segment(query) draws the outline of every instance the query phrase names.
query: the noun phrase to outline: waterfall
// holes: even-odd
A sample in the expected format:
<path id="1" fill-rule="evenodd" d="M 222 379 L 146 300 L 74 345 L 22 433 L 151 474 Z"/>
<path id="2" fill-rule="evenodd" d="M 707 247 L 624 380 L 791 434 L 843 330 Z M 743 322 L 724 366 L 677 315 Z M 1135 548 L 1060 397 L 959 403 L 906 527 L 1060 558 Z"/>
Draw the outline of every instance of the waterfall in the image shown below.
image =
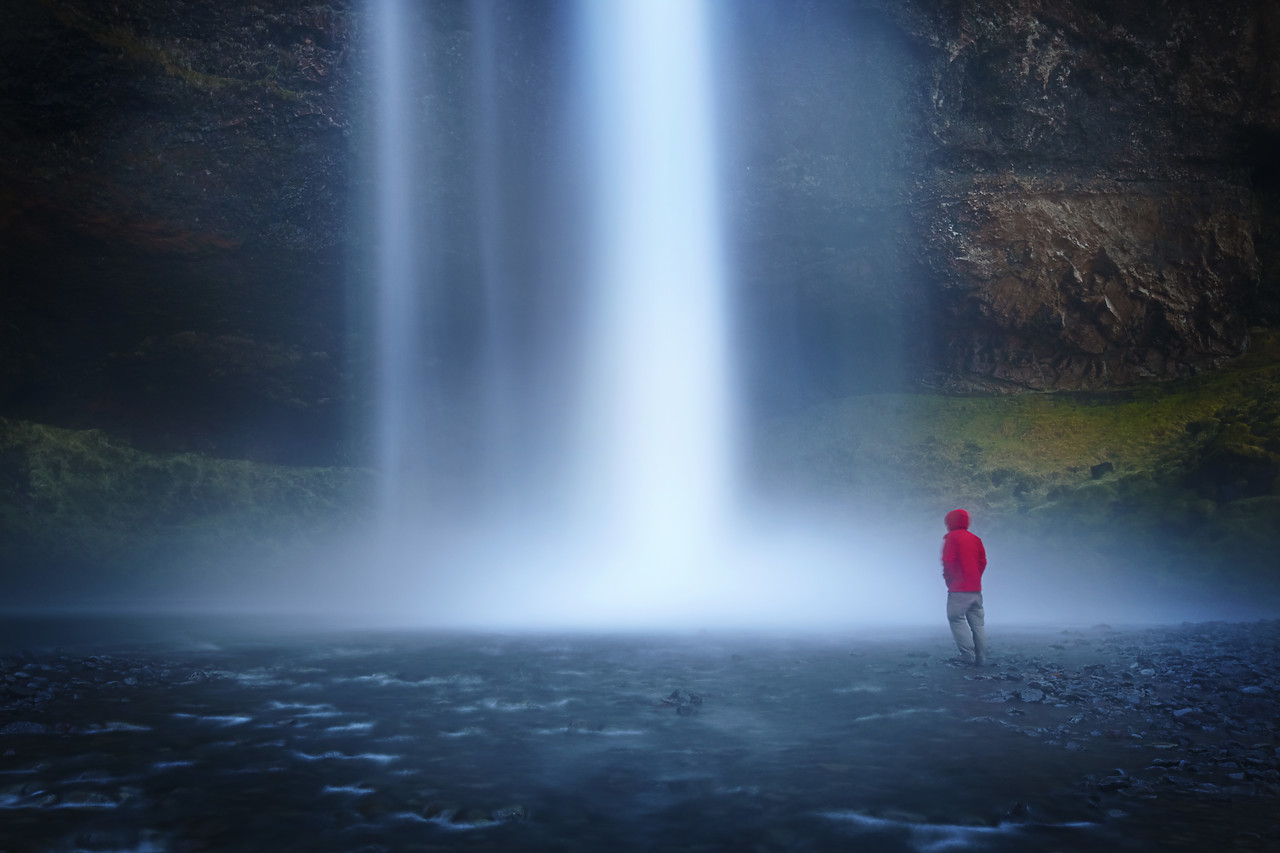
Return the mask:
<path id="1" fill-rule="evenodd" d="M 718 192 L 710 25 L 707 4 L 688 0 L 621 0 L 582 4 L 583 131 L 592 142 L 589 246 L 586 281 L 589 326 L 574 465 L 581 537 L 595 543 L 594 565 L 614 597 L 634 603 L 639 599 L 676 608 L 710 587 L 731 518 L 735 447 L 728 348 L 726 280 Z"/>
<path id="2" fill-rule="evenodd" d="M 694 0 L 587 0 L 567 7 L 570 55 L 555 123 L 565 150 L 549 171 L 557 181 L 577 189 L 564 217 L 541 216 L 529 159 L 507 160 L 514 127 L 498 64 L 507 56 L 514 7 L 474 0 L 464 7 L 468 41 L 463 51 L 430 44 L 432 21 L 407 0 L 375 0 L 378 44 L 374 209 L 378 394 L 375 431 L 384 535 L 383 575 L 399 604 L 431 621 L 525 624 L 643 624 L 655 618 L 680 620 L 728 606 L 734 581 L 737 452 L 726 269 L 719 198 L 713 35 L 708 4 Z M 434 433 L 443 410 L 452 410 L 478 456 L 464 471 L 474 489 L 436 474 L 447 440 Z M 469 213 L 454 219 L 437 212 L 438 195 L 469 186 Z M 534 270 L 517 246 L 554 246 L 555 271 Z M 463 320 L 445 315 L 440 293 L 469 306 L 470 338 L 456 332 Z M 554 324 L 533 322 L 519 309 L 540 302 L 556 307 Z M 470 164 L 462 176 L 441 168 L 440 157 Z M 434 34 L 440 43 L 462 44 L 455 30 Z M 447 347 L 431 337 L 447 326 L 454 336 Z M 452 382 L 468 393 L 451 397 L 439 388 Z M 452 85 L 429 79 L 442 66 Z"/>
<path id="3" fill-rule="evenodd" d="M 376 362 L 376 464 L 381 474 L 376 507 L 385 527 L 393 529 L 404 522 L 403 512 L 425 488 L 424 425 L 427 387 L 422 316 L 428 287 L 424 233 L 429 226 L 418 192 L 429 164 L 415 154 L 413 140 L 422 132 L 423 118 L 414 107 L 415 84 L 420 80 L 409 48 L 415 42 L 407 0 L 377 0 L 374 19 L 378 49 L 376 75 L 378 82 L 374 118 L 377 128 L 373 167 L 374 181 L 373 218 L 374 249 Z"/>

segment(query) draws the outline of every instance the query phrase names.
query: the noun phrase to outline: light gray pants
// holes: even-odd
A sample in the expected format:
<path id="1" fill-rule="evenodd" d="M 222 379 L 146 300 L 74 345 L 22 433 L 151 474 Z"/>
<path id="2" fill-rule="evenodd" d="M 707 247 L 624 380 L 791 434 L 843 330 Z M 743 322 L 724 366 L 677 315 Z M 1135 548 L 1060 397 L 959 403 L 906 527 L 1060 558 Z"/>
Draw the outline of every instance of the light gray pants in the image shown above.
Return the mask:
<path id="1" fill-rule="evenodd" d="M 953 636 L 962 658 L 967 662 L 981 665 L 985 664 L 987 656 L 987 646 L 985 634 L 985 620 L 982 594 L 974 592 L 948 592 L 947 616 Z"/>

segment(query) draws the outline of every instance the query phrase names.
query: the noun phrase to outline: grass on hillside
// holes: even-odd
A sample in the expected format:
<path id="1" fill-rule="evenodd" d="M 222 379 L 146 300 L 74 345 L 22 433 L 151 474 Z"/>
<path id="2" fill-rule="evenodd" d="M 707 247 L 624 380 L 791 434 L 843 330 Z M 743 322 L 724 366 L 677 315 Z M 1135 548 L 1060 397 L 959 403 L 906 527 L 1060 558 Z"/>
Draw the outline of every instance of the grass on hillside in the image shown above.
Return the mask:
<path id="1" fill-rule="evenodd" d="M 86 576 L 121 570 L 125 577 L 181 564 L 195 570 L 213 560 L 251 559 L 291 551 L 342 524 L 358 521 L 369 486 L 367 472 L 357 469 L 284 467 L 184 453 L 156 454 L 139 451 L 96 430 L 71 430 L 0 418 L 0 557 L 8 565 L 38 572 L 43 567 L 80 568 Z"/>
<path id="2" fill-rule="evenodd" d="M 1209 559 L 1236 572 L 1271 566 L 1280 517 L 1280 335 L 1258 332 L 1248 355 L 1217 371 L 1136 389 L 1094 393 L 1044 393 L 994 397 L 893 394 L 866 395 L 820 406 L 777 424 L 763 439 L 761 478 L 773 489 L 935 512 L 960 504 L 982 512 L 992 529 L 1040 535 L 1057 526 L 1110 548 L 1135 548 L 1158 541 L 1179 552 L 1175 559 L 1189 564 Z"/>

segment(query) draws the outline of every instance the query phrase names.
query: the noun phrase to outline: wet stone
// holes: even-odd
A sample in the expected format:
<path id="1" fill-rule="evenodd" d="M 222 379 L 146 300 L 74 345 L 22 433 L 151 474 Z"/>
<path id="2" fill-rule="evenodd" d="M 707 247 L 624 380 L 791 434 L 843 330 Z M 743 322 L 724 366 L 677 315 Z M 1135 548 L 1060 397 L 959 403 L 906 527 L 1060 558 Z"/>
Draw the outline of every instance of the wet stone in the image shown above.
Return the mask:
<path id="1" fill-rule="evenodd" d="M 677 689 L 662 699 L 663 704 L 675 708 L 678 715 L 684 716 L 697 715 L 701 710 L 703 700 L 701 696 L 682 689 Z"/>
<path id="2" fill-rule="evenodd" d="M 291 821 L 299 837 L 278 838 L 275 849 L 324 849 L 319 833 L 340 829 L 343 849 L 536 849 L 620 849 L 654 831 L 623 812 L 637 801 L 647 816 L 689 814 L 679 836 L 654 837 L 669 849 L 753 849 L 741 839 L 788 839 L 780 849 L 877 849 L 849 836 L 831 840 L 791 816 L 811 813 L 816 799 L 883 818 L 863 802 L 874 775 L 913 760 L 914 740 L 890 741 L 901 733 L 965 725 L 973 743 L 1013 750 L 1024 768 L 1109 766 L 1095 778 L 1062 780 L 1075 797 L 1023 804 L 1029 811 L 1004 816 L 1033 834 L 1050 813 L 1094 826 L 1114 821 L 1116 837 L 1160 825 L 1150 817 L 1202 802 L 1257 802 L 1266 814 L 1280 793 L 1280 753 L 1269 696 L 1280 679 L 1280 624 L 1244 628 L 1153 629 L 1099 637 L 1087 650 L 1066 641 L 1042 654 L 1009 652 L 996 667 L 962 677 L 916 653 L 903 671 L 900 646 L 891 659 L 871 648 L 823 673 L 821 651 L 809 652 L 771 673 L 762 654 L 738 654 L 733 672 L 752 662 L 750 682 L 714 661 L 674 657 L 647 671 L 628 650 L 589 678 L 582 659 L 548 665 L 562 650 L 537 650 L 543 669 L 524 662 L 520 678 L 493 677 L 471 657 L 453 669 L 432 669 L 440 653 L 380 661 L 378 653 L 281 663 L 213 654 L 166 662 L 113 657 L 2 662 L 12 681 L 0 682 L 0 751 L 11 750 L 4 771 L 31 774 L 29 778 L 0 777 L 0 818 L 47 826 L 50 840 L 19 849 L 96 849 L 64 827 L 70 823 L 89 833 L 160 815 L 183 815 L 179 838 L 147 838 L 128 832 L 102 850 L 244 849 L 260 811 Z M 970 820 L 994 827 L 1020 792 L 1005 791 L 985 809 L 915 815 L 892 832 L 943 833 Z M 685 716 L 701 709 L 704 695 L 670 685 L 685 679 L 716 698 L 717 726 L 669 724 L 654 707 Z M 757 742 L 789 724 L 786 759 L 761 772 Z M 549 800 L 538 776 L 551 766 L 580 773 L 579 788 L 559 787 Z M 991 849 L 1088 849 L 1074 837 L 1044 848 L 997 840 Z M 11 695 L 5 685 L 32 686 L 42 687 L 35 698 Z M 970 716 L 982 700 L 1003 705 L 993 716 Z M 901 754 L 862 761 L 883 746 L 901 746 Z M 1053 752 L 1078 753 L 1041 762 L 1036 757 Z M 125 794 L 125 780 L 143 790 L 136 798 Z"/>
<path id="3" fill-rule="evenodd" d="M 522 805 L 511 805 L 503 807 L 494 810 L 491 817 L 495 821 L 501 823 L 527 820 L 529 817 L 528 809 Z"/>

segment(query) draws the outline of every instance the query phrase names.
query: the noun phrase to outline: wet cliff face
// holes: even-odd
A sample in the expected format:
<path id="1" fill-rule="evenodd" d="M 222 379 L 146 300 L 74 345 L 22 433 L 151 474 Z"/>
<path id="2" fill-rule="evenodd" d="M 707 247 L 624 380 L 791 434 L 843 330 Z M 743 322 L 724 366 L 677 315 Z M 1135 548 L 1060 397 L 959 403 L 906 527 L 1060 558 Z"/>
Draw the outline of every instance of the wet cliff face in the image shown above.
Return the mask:
<path id="1" fill-rule="evenodd" d="M 747 22 L 759 61 L 742 63 L 747 89 L 764 94 L 749 125 L 742 175 L 748 210 L 772 210 L 774 220 L 748 222 L 746 231 L 762 250 L 748 269 L 768 269 L 753 282 L 774 314 L 758 326 L 778 331 L 778 316 L 794 309 L 810 320 L 807 339 L 820 350 L 796 356 L 812 365 L 876 364 L 855 350 L 867 339 L 883 354 L 885 329 L 904 330 L 913 377 L 943 388 L 968 390 L 1093 389 L 1172 377 L 1210 368 L 1243 351 L 1250 323 L 1272 324 L 1277 319 L 1276 159 L 1280 146 L 1280 12 L 1261 3 L 1116 5 L 1098 2 L 921 2 L 906 4 L 794 4 L 781 19 Z M 812 298 L 794 308 L 797 291 Z"/>
<path id="2" fill-rule="evenodd" d="M 1280 135 L 1280 13 L 1269 3 L 1110 4 L 1085 2 L 954 4 L 933 28 L 946 63 L 935 56 L 930 132 L 943 146 L 948 172 L 933 183 L 936 203 L 925 206 L 932 266 L 943 292 L 945 349 L 938 361 L 948 382 L 1039 388 L 1097 387 L 1173 376 L 1213 365 L 1244 347 L 1249 322 L 1275 321 L 1277 272 L 1272 261 L 1275 156 Z"/>
<path id="3" fill-rule="evenodd" d="M 5 414 L 73 426 L 100 426 L 158 446 L 291 460 L 314 459 L 331 453 L 338 434 L 343 383 L 343 273 L 349 191 L 349 19 L 342 8 L 303 3 L 130 2 L 110 4 L 25 1 L 5 5 L 0 46 L 0 94 L 5 104 L 0 145 L 0 263 L 5 281 L 0 386 Z"/>
<path id="4" fill-rule="evenodd" d="M 1104 388 L 1206 370 L 1246 348 L 1249 327 L 1280 321 L 1280 168 L 1280 12 L 1267 3 L 1169 2 L 1141 10 L 1093 0 L 867 3 L 725 4 L 723 28 L 734 35 L 725 95 L 734 115 L 725 170 L 751 386 L 763 411 L 901 383 L 992 390 Z M 0 415 L 108 429 L 144 444 L 282 461 L 350 461 L 360 453 L 343 444 L 349 423 L 360 421 L 367 337 L 357 310 L 367 281 L 361 220 L 371 84 L 362 5 L 356 3 L 18 0 L 0 11 L 0 308 Z M 437 189 L 452 228 L 473 217 L 468 157 L 475 125 L 468 85 L 475 41 L 463 2 L 433 4 L 441 138 L 426 141 L 450 164 Z M 512 4 L 519 44 L 498 77 L 503 101 L 539 116 L 564 46 L 555 36 L 557 4 Z M 532 186 L 549 136 L 541 131 L 513 141 L 511 154 Z M 466 315 L 468 267 L 464 257 L 450 265 L 458 309 Z"/>

